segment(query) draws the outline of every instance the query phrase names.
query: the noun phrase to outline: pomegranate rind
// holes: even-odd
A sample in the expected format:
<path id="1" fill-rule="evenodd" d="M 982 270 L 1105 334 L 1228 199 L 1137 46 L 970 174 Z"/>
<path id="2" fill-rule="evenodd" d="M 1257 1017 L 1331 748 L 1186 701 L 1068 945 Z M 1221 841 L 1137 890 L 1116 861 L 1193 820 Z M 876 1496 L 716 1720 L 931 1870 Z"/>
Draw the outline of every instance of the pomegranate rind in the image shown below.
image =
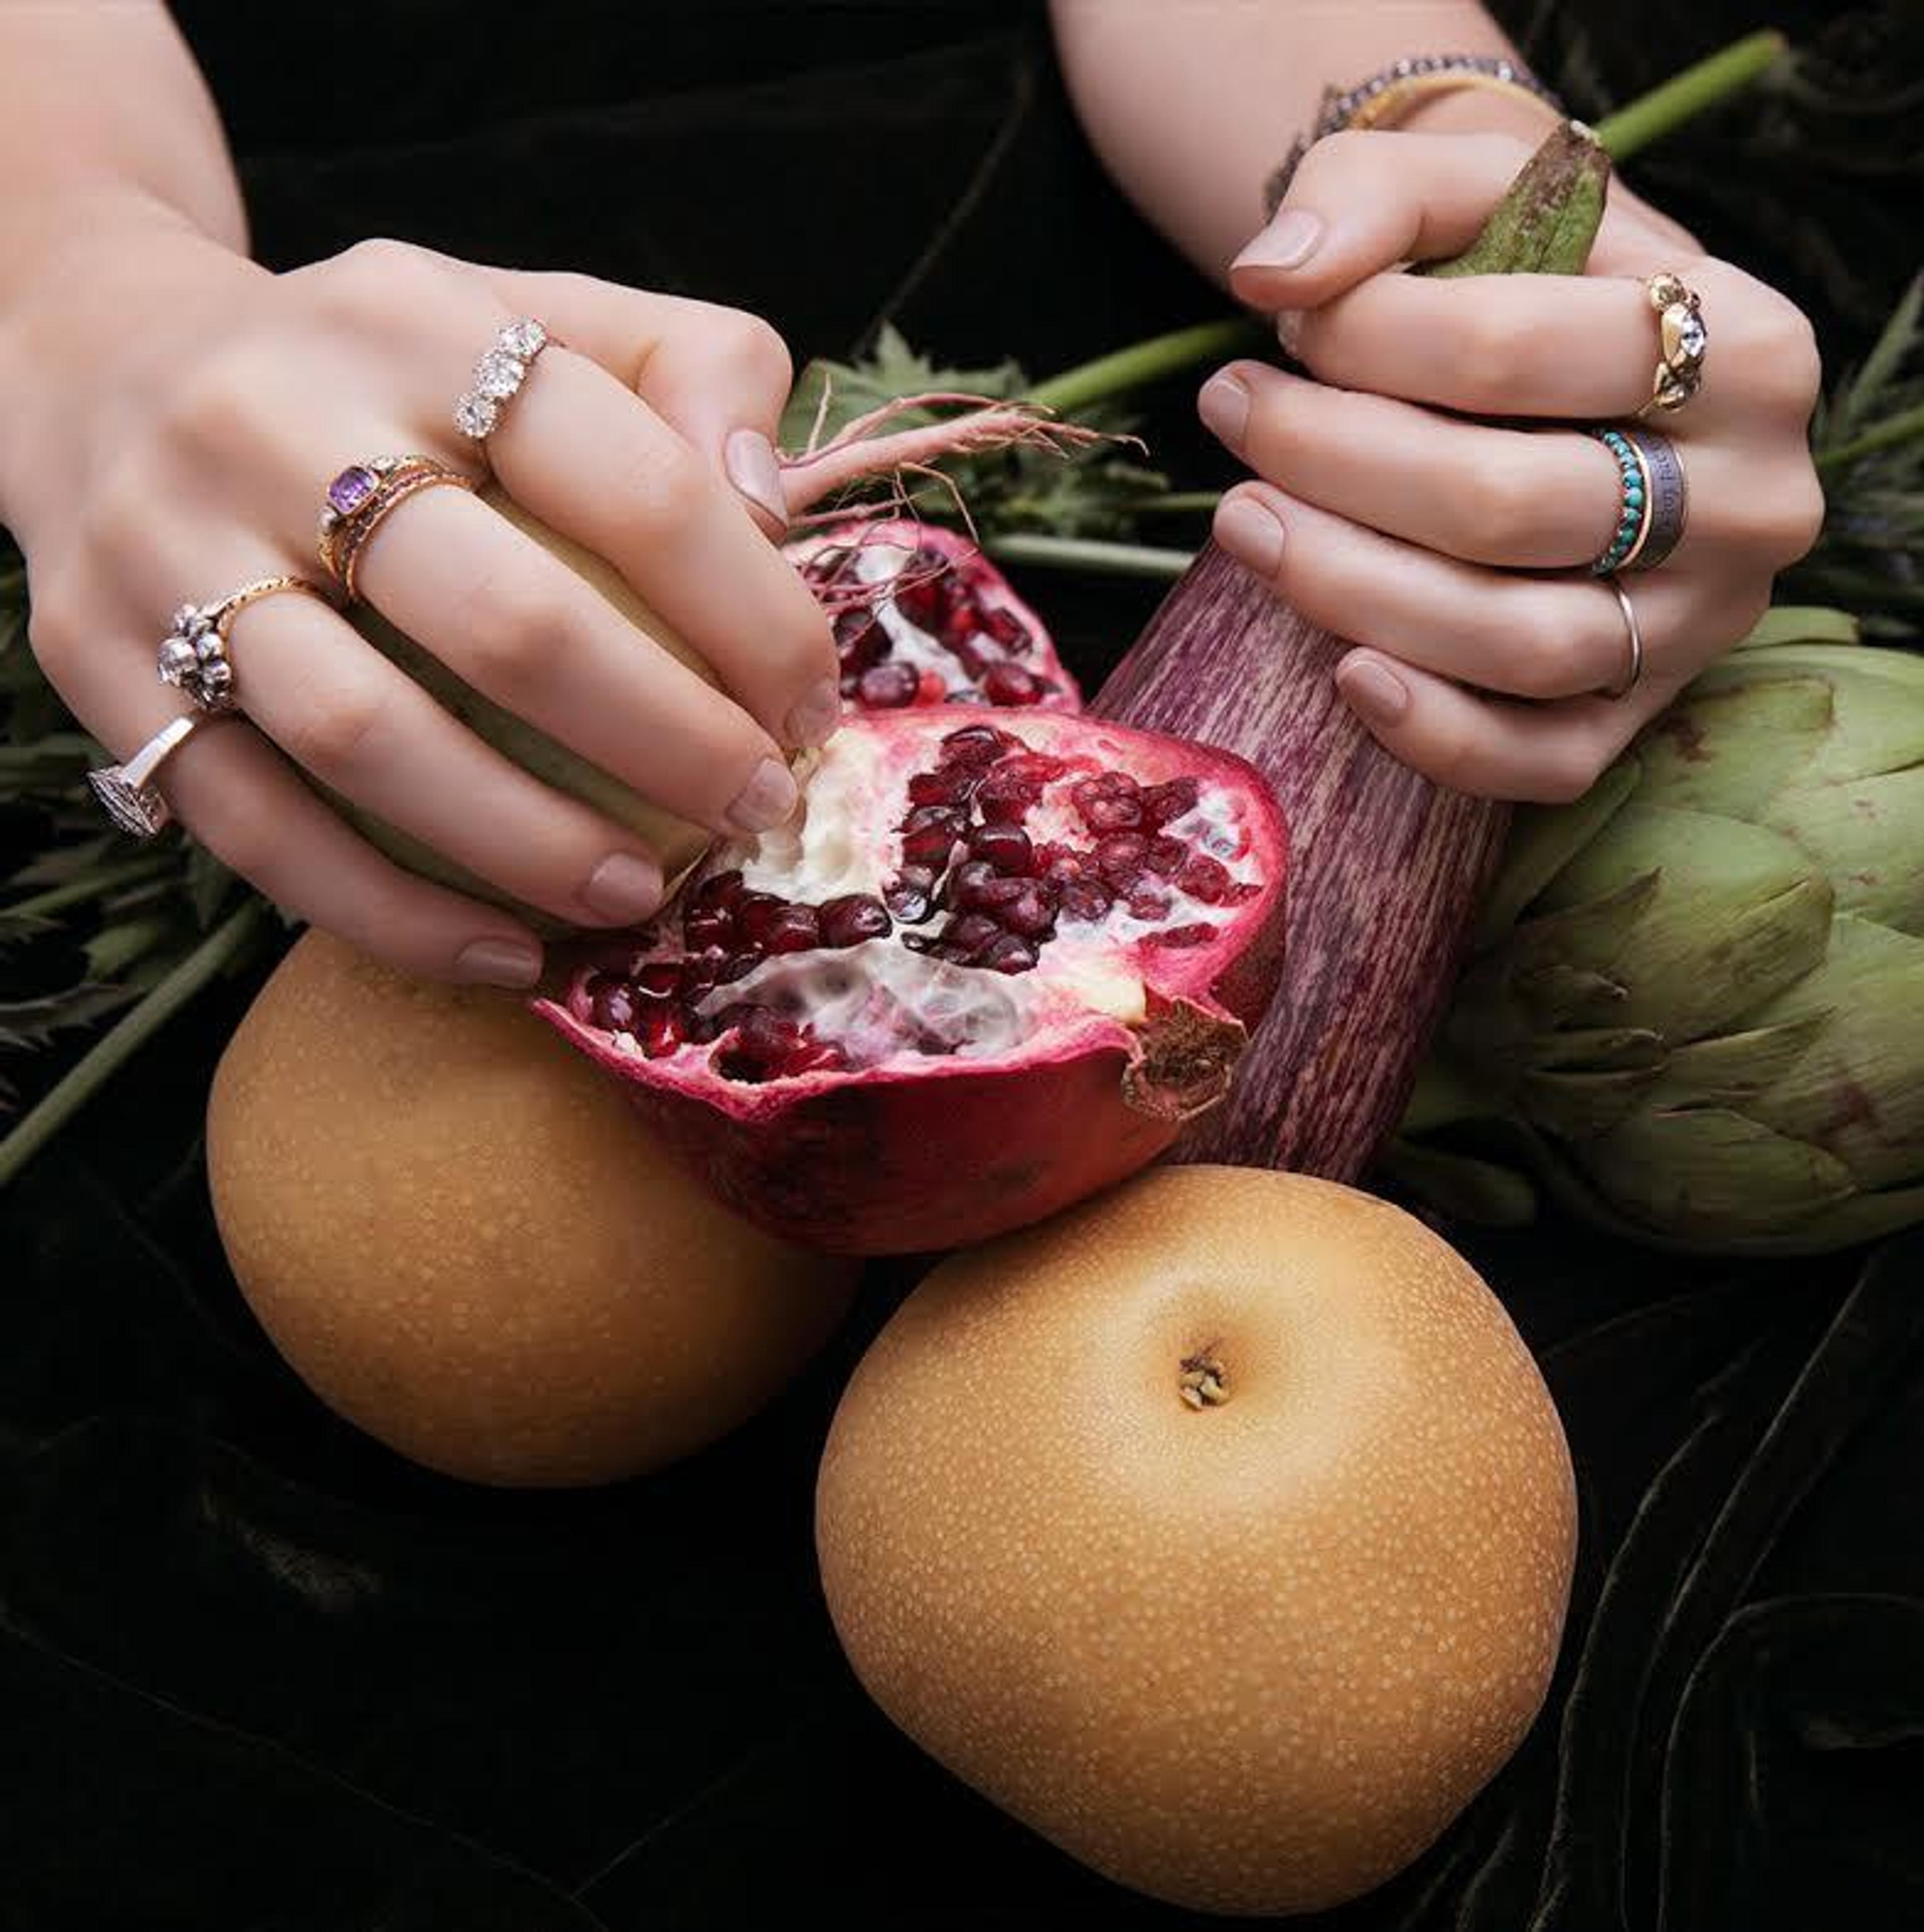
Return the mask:
<path id="1" fill-rule="evenodd" d="M 1143 985 L 1141 1014 L 1126 1019 L 1095 1010 L 1051 1022 L 1046 1031 L 1000 1052 L 901 1058 L 852 1072 L 828 1068 L 757 1082 L 730 1080 L 711 1070 L 706 1048 L 652 1059 L 577 1015 L 585 968 L 560 997 L 535 1002 L 543 1018 L 614 1076 L 661 1138 L 728 1208 L 789 1240 L 826 1251 L 859 1254 L 927 1252 L 964 1244 L 1042 1219 L 1146 1166 L 1229 1090 L 1236 1061 L 1276 988 L 1283 962 L 1288 842 L 1280 813 L 1262 778 L 1239 758 L 1103 721 L 955 706 L 856 716 L 842 730 L 871 736 L 904 773 L 922 767 L 902 742 L 932 749 L 946 733 L 988 722 L 1034 751 L 1094 755 L 1152 779 L 1197 775 L 1231 794 L 1265 890 L 1227 916 L 1212 944 L 1182 948 L 1118 941 Z"/>
<path id="2" fill-rule="evenodd" d="M 1080 686 L 1057 655 L 1051 632 L 1035 610 L 1019 596 L 1001 572 L 966 535 L 939 526 L 897 518 L 852 520 L 789 542 L 783 552 L 798 570 L 826 552 L 865 544 L 886 544 L 912 552 L 918 548 L 937 552 L 966 579 L 972 592 L 987 606 L 1007 610 L 1019 621 L 1032 641 L 1028 652 L 1008 660 L 1050 682 L 1054 688 L 1024 708 L 1074 714 L 1083 712 L 1086 704 Z M 973 685 L 952 685 L 943 700 L 918 698 L 911 708 L 925 708 L 934 702 L 958 702 Z M 983 701 L 983 710 L 991 716 L 1019 707 L 990 705 Z M 852 710 L 868 711 L 858 698 L 844 700 Z M 955 667 L 958 677 L 966 680 L 967 673 L 958 660 Z"/>

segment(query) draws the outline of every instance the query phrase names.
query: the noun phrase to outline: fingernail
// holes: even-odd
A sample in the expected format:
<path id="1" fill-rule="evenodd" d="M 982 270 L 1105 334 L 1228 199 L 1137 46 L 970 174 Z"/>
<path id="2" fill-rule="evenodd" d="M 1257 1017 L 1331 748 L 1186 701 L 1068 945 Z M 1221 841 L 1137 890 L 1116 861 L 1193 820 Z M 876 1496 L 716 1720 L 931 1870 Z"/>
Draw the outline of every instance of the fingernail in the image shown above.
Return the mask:
<path id="1" fill-rule="evenodd" d="M 637 922 L 650 916 L 659 907 L 664 885 L 659 868 L 649 861 L 630 854 L 616 853 L 604 860 L 592 872 L 580 890 L 583 902 L 599 916 L 622 923 Z"/>
<path id="2" fill-rule="evenodd" d="M 1241 452 L 1251 406 L 1251 392 L 1244 382 L 1224 372 L 1213 376 L 1202 388 L 1197 398 L 1197 412 L 1204 425 L 1233 452 Z"/>
<path id="3" fill-rule="evenodd" d="M 1253 267 L 1287 269 L 1299 266 L 1312 254 L 1323 236 L 1326 227 L 1320 217 L 1307 210 L 1298 209 L 1282 212 L 1245 248 L 1230 264 L 1231 268 Z"/>
<path id="4" fill-rule="evenodd" d="M 764 511 L 779 526 L 786 530 L 790 520 L 781 472 L 773 446 L 766 436 L 746 428 L 733 430 L 724 441 L 724 470 L 737 491 Z"/>
<path id="5" fill-rule="evenodd" d="M 531 943 L 491 938 L 472 943 L 459 954 L 454 963 L 455 976 L 462 982 L 521 988 L 532 986 L 540 976 L 543 958 L 540 948 Z"/>
<path id="6" fill-rule="evenodd" d="M 729 808 L 728 818 L 736 829 L 745 832 L 759 832 L 786 821 L 793 813 L 799 797 L 796 782 L 786 766 L 776 760 L 764 758 Z"/>
<path id="7" fill-rule="evenodd" d="M 835 731 L 841 715 L 841 700 L 837 680 L 826 679 L 793 706 L 787 719 L 786 729 L 789 742 L 800 749 L 824 742 Z"/>
<path id="8" fill-rule="evenodd" d="M 1273 578 L 1281 567 L 1286 532 L 1282 522 L 1256 498 L 1234 496 L 1220 506 L 1214 518 L 1213 534 L 1217 542 L 1236 560 L 1263 578 Z"/>
<path id="9" fill-rule="evenodd" d="M 1275 331 L 1281 346 L 1292 358 L 1299 359 L 1300 343 L 1303 316 L 1301 310 L 1286 310 L 1277 312 L 1274 318 Z"/>
<path id="10" fill-rule="evenodd" d="M 1335 676 L 1338 691 L 1349 707 L 1367 724 L 1383 726 L 1393 724 L 1402 716 L 1410 703 L 1408 687 L 1381 662 L 1370 658 L 1353 658 L 1341 665 Z"/>

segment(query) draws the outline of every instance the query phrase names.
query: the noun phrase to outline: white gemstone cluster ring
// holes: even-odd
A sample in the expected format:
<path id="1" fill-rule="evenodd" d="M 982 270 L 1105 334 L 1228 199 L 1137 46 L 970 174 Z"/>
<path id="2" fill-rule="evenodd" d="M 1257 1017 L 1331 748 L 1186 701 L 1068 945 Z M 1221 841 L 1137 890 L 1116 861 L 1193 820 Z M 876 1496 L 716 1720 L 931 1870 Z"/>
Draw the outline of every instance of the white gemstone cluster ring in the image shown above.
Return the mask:
<path id="1" fill-rule="evenodd" d="M 1667 272 L 1650 277 L 1645 285 L 1649 302 L 1659 322 L 1660 358 L 1655 370 L 1651 398 L 1638 412 L 1640 418 L 1656 412 L 1668 412 L 1679 409 L 1695 395 L 1701 385 L 1709 336 L 1702 316 L 1700 297 L 1674 274 Z"/>
<path id="2" fill-rule="evenodd" d="M 520 389 L 535 360 L 553 339 L 542 324 L 532 318 L 521 318 L 502 328 L 475 365 L 472 387 L 462 396 L 454 412 L 454 427 L 463 436 L 483 442 L 497 426 L 504 409 Z"/>
<path id="3" fill-rule="evenodd" d="M 235 708 L 235 673 L 226 647 L 229 631 L 241 610 L 259 598 L 289 590 L 322 596 L 319 586 L 298 575 L 282 574 L 253 581 L 214 602 L 201 607 L 184 604 L 173 614 L 171 632 L 158 648 L 157 665 L 160 680 L 181 691 L 201 712 L 223 712 Z"/>

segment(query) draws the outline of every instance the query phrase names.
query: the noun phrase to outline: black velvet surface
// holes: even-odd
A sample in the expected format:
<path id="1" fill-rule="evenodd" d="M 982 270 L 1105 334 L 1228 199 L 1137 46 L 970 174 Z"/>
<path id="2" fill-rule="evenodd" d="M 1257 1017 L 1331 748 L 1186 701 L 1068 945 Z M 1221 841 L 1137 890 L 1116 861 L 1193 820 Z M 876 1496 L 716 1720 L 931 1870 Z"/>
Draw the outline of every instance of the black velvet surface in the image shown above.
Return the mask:
<path id="1" fill-rule="evenodd" d="M 808 1531 L 814 1464 L 839 1387 L 907 1278 L 879 1267 L 848 1327 L 784 1400 L 724 1444 L 658 1476 L 581 1495 L 497 1495 L 414 1469 L 328 1414 L 275 1357 L 234 1289 L 211 1226 L 198 1133 L 212 1064 L 253 982 L 225 987 L 185 1017 L 0 1204 L 0 1932 L 572 1932 L 748 1927 L 825 1915 L 845 1928 L 1176 1925 L 1185 1918 L 1095 1879 L 946 1776 L 872 1710 L 843 1664 L 821 1606 Z M 1401 1880 L 1320 1924 L 1492 1932 L 1917 1927 L 1924 1916 L 1924 1239 L 1815 1262 L 1742 1266 L 1656 1259 L 1554 1222 L 1467 1244 L 1539 1356 L 1572 1441 L 1583 1507 L 1575 1600 L 1551 1700 L 1524 1748 L 1443 1840 Z M 263 254 L 288 262 L 381 231 L 497 259 L 559 262 L 760 307 L 808 351 L 845 352 L 882 314 L 946 354 L 1016 354 L 1040 370 L 1216 310 L 1215 300 L 1133 221 L 1079 146 L 1032 20 L 958 8 L 688 9 L 678 26 L 641 8 L 438 7 L 412 0 L 353 16 L 366 34 L 349 89 L 337 64 L 287 65 L 283 10 L 183 5 L 237 131 Z M 1146 616 L 1153 593 L 1028 581 L 1092 679 Z M 1185 392 L 1152 412 L 1155 448 L 1194 477 L 1218 473 L 1188 426 Z"/>

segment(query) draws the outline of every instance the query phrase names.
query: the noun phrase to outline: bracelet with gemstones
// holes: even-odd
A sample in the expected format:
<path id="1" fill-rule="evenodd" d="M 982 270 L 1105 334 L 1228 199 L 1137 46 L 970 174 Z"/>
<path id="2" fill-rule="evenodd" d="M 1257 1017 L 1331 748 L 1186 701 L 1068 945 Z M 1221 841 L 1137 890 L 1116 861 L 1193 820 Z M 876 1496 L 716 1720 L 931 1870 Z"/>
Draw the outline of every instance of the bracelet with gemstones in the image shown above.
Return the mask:
<path id="1" fill-rule="evenodd" d="M 1347 90 L 1326 87 L 1319 115 L 1311 131 L 1298 139 L 1284 160 L 1268 178 L 1264 190 L 1265 218 L 1273 217 L 1303 156 L 1317 140 L 1347 128 L 1392 127 L 1416 104 L 1433 94 L 1477 87 L 1535 100 L 1560 115 L 1565 112 L 1554 95 L 1517 62 L 1501 56 L 1442 55 L 1407 57 Z"/>

